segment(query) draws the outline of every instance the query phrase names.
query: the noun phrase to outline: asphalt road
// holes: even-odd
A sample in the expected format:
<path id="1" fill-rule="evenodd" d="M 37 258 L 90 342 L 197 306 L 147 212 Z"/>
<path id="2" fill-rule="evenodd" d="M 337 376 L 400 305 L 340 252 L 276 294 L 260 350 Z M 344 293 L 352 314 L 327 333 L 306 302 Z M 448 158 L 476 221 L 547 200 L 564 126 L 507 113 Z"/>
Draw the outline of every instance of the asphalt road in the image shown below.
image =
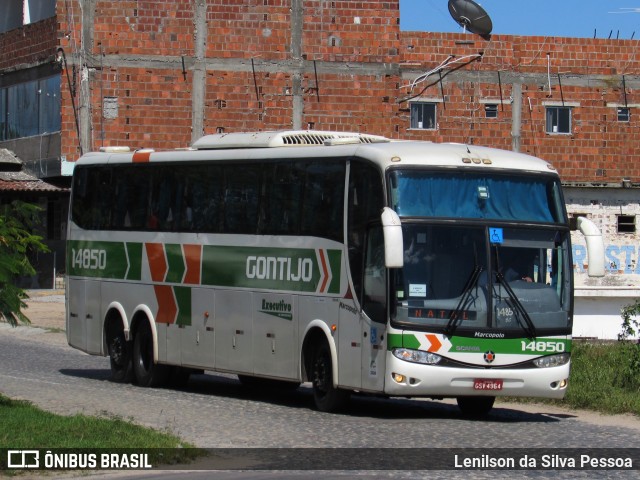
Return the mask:
<path id="1" fill-rule="evenodd" d="M 64 414 L 117 415 L 154 428 L 169 431 L 198 446 L 208 448 L 382 448 L 397 447 L 481 449 L 511 448 L 532 449 L 538 448 L 559 449 L 626 448 L 639 446 L 640 422 L 633 417 L 603 417 L 582 412 L 574 412 L 540 405 L 530 406 L 498 404 L 486 419 L 473 421 L 462 418 L 452 402 L 354 397 L 346 414 L 325 414 L 313 410 L 310 387 L 304 385 L 293 393 L 257 393 L 246 390 L 235 377 L 216 374 L 194 376 L 185 390 L 146 389 L 130 385 L 116 384 L 109 381 L 109 363 L 107 358 L 90 356 L 68 347 L 62 333 L 48 333 L 40 329 L 23 327 L 16 329 L 0 324 L 0 392 L 10 397 L 27 399 L 45 409 Z M 603 478 L 621 478 L 614 472 L 577 472 L 571 478 L 594 478 L 587 473 L 607 474 Z M 491 478 L 488 471 L 475 478 Z M 229 473 L 228 478 L 237 478 L 235 473 Z"/>

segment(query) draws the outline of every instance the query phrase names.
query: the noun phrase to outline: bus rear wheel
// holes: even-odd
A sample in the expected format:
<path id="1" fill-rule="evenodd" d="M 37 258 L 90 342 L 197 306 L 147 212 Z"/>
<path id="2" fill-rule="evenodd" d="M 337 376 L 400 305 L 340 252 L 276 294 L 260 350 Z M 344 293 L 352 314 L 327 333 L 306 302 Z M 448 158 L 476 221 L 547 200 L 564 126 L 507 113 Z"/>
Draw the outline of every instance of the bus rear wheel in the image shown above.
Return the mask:
<path id="1" fill-rule="evenodd" d="M 470 418 L 480 418 L 487 415 L 493 407 L 495 400 L 495 396 L 466 396 L 462 397 L 457 397 L 457 403 L 463 415 Z"/>
<path id="2" fill-rule="evenodd" d="M 153 338 L 151 330 L 148 323 L 144 322 L 137 331 L 134 338 L 133 355 L 133 369 L 136 381 L 139 386 L 146 387 L 155 387 L 163 385 L 166 381 L 170 372 L 167 366 L 154 363 Z"/>
<path id="3" fill-rule="evenodd" d="M 110 359 L 111 380 L 118 383 L 128 383 L 133 379 L 131 356 L 131 345 L 125 340 L 124 332 L 121 331 L 114 334 L 108 341 L 108 351 Z"/>
<path id="4" fill-rule="evenodd" d="M 326 341 L 322 341 L 314 350 L 311 363 L 311 378 L 313 390 L 314 402 L 316 407 L 319 411 L 331 413 L 339 411 L 345 408 L 349 400 L 350 392 L 338 388 L 333 385 L 333 369 L 331 356 L 329 346 Z"/>

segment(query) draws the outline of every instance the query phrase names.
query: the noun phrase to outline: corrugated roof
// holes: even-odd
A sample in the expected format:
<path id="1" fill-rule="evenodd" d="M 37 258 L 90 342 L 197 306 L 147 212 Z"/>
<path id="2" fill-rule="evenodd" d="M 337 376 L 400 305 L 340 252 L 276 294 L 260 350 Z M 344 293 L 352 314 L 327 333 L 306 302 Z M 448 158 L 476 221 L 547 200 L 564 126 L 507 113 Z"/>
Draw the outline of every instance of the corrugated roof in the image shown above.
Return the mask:
<path id="1" fill-rule="evenodd" d="M 60 188 L 40 180 L 28 181 L 8 181 L 0 179 L 0 193 L 5 192 L 62 192 L 67 189 Z"/>
<path id="2" fill-rule="evenodd" d="M 0 172 L 0 192 L 62 192 L 68 189 L 57 187 L 24 172 Z"/>
<path id="3" fill-rule="evenodd" d="M 22 165 L 22 161 L 11 151 L 5 148 L 0 148 L 0 167 L 1 169 L 1 164 Z"/>
<path id="4" fill-rule="evenodd" d="M 31 174 L 21 170 L 23 163 L 19 157 L 15 155 L 12 151 L 4 148 L 0 148 L 0 193 L 5 192 L 63 192 L 69 190 L 55 186 L 44 181 Z"/>

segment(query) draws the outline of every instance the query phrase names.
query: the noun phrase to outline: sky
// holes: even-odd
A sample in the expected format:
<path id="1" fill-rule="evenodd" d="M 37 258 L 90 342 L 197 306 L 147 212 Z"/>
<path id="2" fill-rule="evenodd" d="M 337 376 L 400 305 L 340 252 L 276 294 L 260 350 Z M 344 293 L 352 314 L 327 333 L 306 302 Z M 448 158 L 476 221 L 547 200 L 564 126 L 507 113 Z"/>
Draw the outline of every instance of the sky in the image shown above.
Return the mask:
<path id="1" fill-rule="evenodd" d="M 532 36 L 556 36 L 594 38 L 594 31 L 597 38 L 616 38 L 640 40 L 640 0 L 476 0 L 489 15 L 493 24 L 493 34 L 523 35 Z M 453 20 L 448 11 L 448 0 L 400 0 L 400 30 L 413 31 L 461 32 L 462 28 Z"/>

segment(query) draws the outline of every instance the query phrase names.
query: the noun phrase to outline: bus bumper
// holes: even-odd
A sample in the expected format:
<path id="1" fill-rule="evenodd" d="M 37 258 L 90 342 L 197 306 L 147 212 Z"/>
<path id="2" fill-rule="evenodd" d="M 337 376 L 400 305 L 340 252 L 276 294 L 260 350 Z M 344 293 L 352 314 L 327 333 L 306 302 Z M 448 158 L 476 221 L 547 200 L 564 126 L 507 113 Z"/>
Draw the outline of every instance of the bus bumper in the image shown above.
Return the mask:
<path id="1" fill-rule="evenodd" d="M 491 396 L 508 396 L 552 398 L 559 399 L 564 397 L 568 384 L 570 362 L 562 366 L 543 368 L 536 367 L 511 369 L 505 368 L 484 369 L 480 368 L 475 369 L 433 365 L 426 365 L 408 362 L 398 359 L 387 351 L 387 365 L 385 383 L 385 394 L 390 396 L 425 397 Z M 484 382 L 496 385 L 500 385 L 501 389 L 474 389 L 477 380 L 495 380 L 499 382 Z"/>

